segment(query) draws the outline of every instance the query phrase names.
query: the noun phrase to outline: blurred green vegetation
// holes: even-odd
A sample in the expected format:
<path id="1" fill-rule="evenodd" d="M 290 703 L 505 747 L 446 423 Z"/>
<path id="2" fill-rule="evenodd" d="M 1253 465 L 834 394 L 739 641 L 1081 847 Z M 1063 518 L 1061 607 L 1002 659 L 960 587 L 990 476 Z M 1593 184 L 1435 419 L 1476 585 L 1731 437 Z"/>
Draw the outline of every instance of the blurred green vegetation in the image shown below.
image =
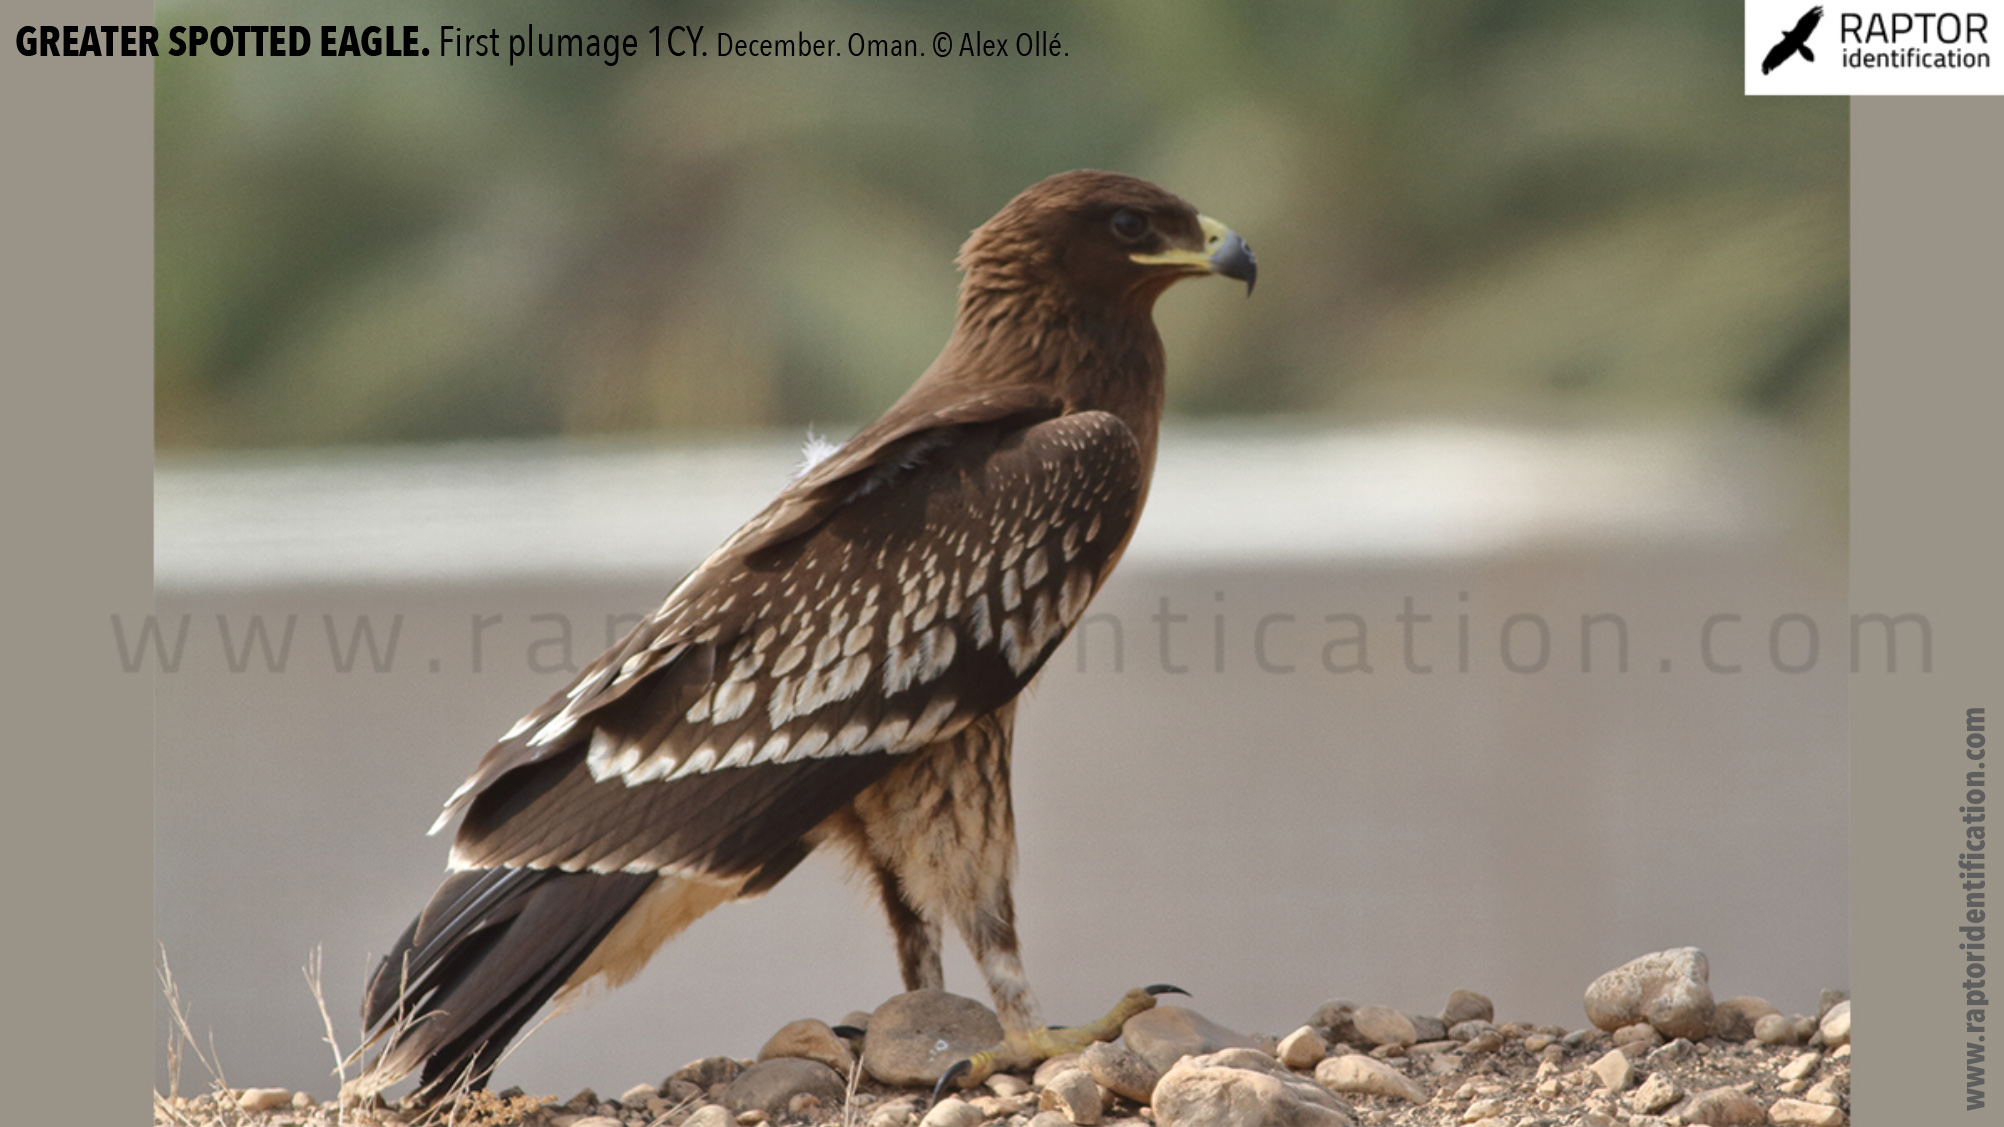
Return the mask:
<path id="1" fill-rule="evenodd" d="M 436 51 L 439 28 L 636 33 L 680 23 L 741 36 L 913 36 L 1055 30 L 1069 56 L 1044 58 L 546 60 L 161 58 L 157 65 L 157 440 L 164 451 L 814 424 L 837 432 L 876 415 L 931 360 L 951 325 L 958 243 L 1020 188 L 1072 166 L 1117 168 L 1155 179 L 1241 231 L 1260 255 L 1261 287 L 1250 302 L 1230 286 L 1179 286 L 1157 310 L 1170 349 L 1172 409 L 1184 415 L 1281 412 L 1348 421 L 1421 416 L 1547 424 L 1765 415 L 1802 429 L 1841 482 L 1848 343 L 1848 114 L 1844 100 L 1743 97 L 1739 5 L 1555 0 L 1422 0 L 1374 3 L 1027 2 L 931 6 L 904 0 L 651 5 L 165 3 L 160 24 L 413 23 Z"/>

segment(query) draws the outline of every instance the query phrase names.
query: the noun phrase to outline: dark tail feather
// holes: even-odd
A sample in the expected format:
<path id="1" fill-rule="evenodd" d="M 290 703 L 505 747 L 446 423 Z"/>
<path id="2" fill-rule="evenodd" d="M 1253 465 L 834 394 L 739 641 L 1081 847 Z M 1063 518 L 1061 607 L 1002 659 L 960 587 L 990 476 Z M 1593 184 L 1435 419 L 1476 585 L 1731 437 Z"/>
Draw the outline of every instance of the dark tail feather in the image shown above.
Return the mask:
<path id="1" fill-rule="evenodd" d="M 370 1037 L 388 1039 L 363 1081 L 368 1092 L 387 1087 L 422 1065 L 421 1098 L 434 1098 L 466 1080 L 479 1088 L 514 1036 L 579 967 L 656 878 L 653 874 L 566 872 L 557 870 L 496 868 L 451 873 L 372 975 L 364 1000 L 363 1020 Z"/>

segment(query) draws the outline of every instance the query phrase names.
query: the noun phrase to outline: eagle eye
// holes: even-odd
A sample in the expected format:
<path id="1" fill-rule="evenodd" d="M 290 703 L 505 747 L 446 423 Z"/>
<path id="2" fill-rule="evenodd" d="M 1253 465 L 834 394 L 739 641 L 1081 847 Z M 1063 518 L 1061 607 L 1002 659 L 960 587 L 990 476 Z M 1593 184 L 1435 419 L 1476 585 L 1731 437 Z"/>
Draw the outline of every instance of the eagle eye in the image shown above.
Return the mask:
<path id="1" fill-rule="evenodd" d="M 1126 243 L 1136 243 L 1149 233 L 1149 222 L 1145 216 L 1133 210 L 1123 209 L 1114 213 L 1111 219 L 1111 228 L 1117 238 Z"/>

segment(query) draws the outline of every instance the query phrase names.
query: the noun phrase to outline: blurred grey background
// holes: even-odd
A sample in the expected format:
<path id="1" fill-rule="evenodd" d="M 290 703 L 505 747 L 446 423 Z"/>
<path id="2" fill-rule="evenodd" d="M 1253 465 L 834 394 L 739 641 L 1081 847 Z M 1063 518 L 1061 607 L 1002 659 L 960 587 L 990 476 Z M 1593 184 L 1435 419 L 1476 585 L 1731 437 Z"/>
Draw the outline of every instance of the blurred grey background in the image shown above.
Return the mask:
<path id="1" fill-rule="evenodd" d="M 641 613 L 786 479 L 807 426 L 840 438 L 875 415 L 926 365 L 951 326 L 958 242 L 1025 185 L 1065 167 L 1112 167 L 1155 179 L 1241 231 L 1261 256 L 1259 293 L 1192 283 L 1163 299 L 1172 418 L 1150 507 L 1126 564 L 1024 706 L 1018 737 L 1019 897 L 1028 966 L 1052 1021 L 1078 1020 L 1138 981 L 1177 981 L 1214 1019 L 1283 1034 L 1336 995 L 1434 1013 L 1454 987 L 1490 992 L 1502 1018 L 1580 1025 L 1579 992 L 1595 974 L 1644 951 L 1695 943 L 1711 952 L 1715 989 L 1804 1011 L 1846 975 L 1844 462 L 1847 359 L 1847 116 L 1842 100 L 1743 98 L 1737 10 L 1628 3 L 1307 4 L 843 4 L 427 6 L 422 42 L 436 48 L 437 26 L 635 33 L 676 22 L 753 36 L 1057 31 L 1070 55 L 1051 59 L 571 60 L 161 59 L 157 67 L 157 589 L 172 672 L 157 679 L 156 929 L 191 1015 L 232 1081 L 332 1091 L 331 1058 L 298 968 L 321 946 L 337 1034 L 352 1046 L 361 979 L 436 883 L 445 845 L 421 831 L 490 741 L 607 642 L 607 619 Z M 761 901 L 719 910 L 666 950 L 637 983 L 531 1036 L 501 1073 L 535 1092 L 618 1091 L 708 1052 L 748 1055 L 785 1020 L 871 1008 L 898 988 L 886 932 L 867 896 L 817 860 Z M 166 3 L 161 24 L 408 23 L 405 6 Z M 1583 672 L 1582 616 L 1610 614 L 1627 626 L 1627 671 L 1604 622 Z M 293 620 L 284 669 L 243 647 L 256 620 L 276 650 Z M 360 615 L 395 656 L 350 655 Z M 979 977 L 957 951 L 948 984 L 980 997 Z"/>

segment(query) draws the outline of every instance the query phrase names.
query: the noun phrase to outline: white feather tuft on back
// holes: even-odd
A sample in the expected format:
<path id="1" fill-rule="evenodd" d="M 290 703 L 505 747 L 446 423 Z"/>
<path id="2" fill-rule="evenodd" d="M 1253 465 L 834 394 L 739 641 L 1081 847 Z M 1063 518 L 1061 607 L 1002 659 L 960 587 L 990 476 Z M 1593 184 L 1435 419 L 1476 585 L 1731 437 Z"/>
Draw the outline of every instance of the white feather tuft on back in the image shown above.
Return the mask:
<path id="1" fill-rule="evenodd" d="M 817 434 L 810 428 L 807 433 L 802 448 L 802 460 L 788 481 L 796 481 L 808 474 L 821 462 L 840 449 L 840 444 Z"/>

